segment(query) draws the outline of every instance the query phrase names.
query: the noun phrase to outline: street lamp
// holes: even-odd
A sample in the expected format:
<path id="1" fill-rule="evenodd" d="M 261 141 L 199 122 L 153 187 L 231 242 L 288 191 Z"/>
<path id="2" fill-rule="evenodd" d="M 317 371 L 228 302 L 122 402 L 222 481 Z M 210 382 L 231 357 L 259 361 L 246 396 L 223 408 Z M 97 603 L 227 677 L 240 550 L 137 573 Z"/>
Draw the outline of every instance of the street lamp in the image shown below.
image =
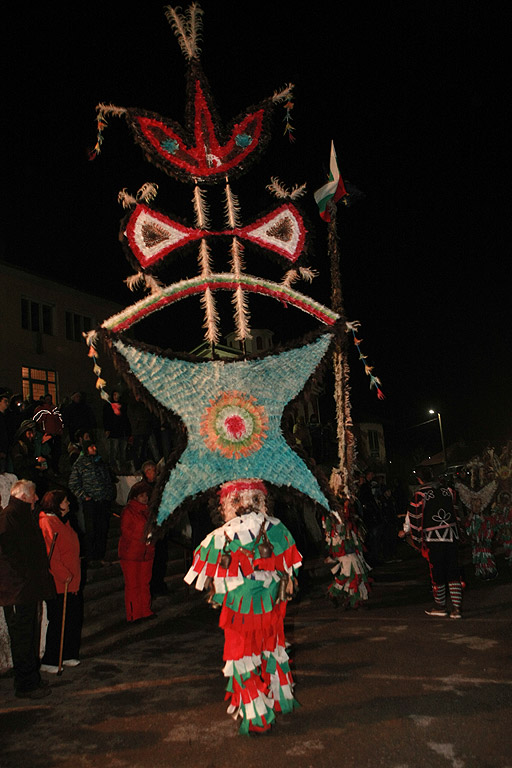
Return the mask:
<path id="1" fill-rule="evenodd" d="M 444 439 L 444 435 L 443 431 L 442 424 L 441 414 L 433 409 L 429 409 L 429 414 L 437 414 L 439 426 L 441 441 L 443 456 L 444 468 L 444 472 L 447 473 L 447 460 L 445 444 Z"/>

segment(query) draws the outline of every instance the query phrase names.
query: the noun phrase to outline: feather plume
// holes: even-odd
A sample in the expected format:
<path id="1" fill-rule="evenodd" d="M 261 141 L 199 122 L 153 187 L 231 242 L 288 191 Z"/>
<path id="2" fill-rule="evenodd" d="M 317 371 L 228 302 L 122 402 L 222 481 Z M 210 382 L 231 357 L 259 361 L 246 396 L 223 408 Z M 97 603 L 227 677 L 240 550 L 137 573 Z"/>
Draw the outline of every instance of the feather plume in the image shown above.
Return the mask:
<path id="1" fill-rule="evenodd" d="M 232 191 L 228 182 L 226 182 L 225 193 L 226 202 L 225 203 L 225 213 L 227 226 L 233 229 L 240 228 L 241 224 L 240 213 L 240 207 L 238 198 Z"/>
<path id="2" fill-rule="evenodd" d="M 151 202 L 156 198 L 158 191 L 158 184 L 154 183 L 144 183 L 137 193 L 136 197 L 137 201 L 142 200 L 146 202 Z"/>
<path id="3" fill-rule="evenodd" d="M 165 10 L 165 14 L 177 38 L 182 51 L 187 59 L 198 58 L 200 53 L 199 43 L 201 38 L 202 26 L 202 16 L 203 12 L 198 4 L 194 3 L 188 8 L 186 17 L 180 13 L 178 8 L 175 9 L 170 6 L 166 6 Z"/>
<path id="4" fill-rule="evenodd" d="M 159 280 L 154 276 L 150 274 L 144 274 L 145 282 L 146 287 L 150 290 L 151 294 L 159 293 L 163 285 L 160 280 Z"/>
<path id="5" fill-rule="evenodd" d="M 202 276 L 211 275 L 211 257 L 210 250 L 207 243 L 205 239 L 202 239 L 200 244 L 198 261 Z"/>
<path id="6" fill-rule="evenodd" d="M 300 185 L 296 185 L 290 190 L 281 183 L 277 177 L 271 177 L 271 183 L 265 188 L 276 197 L 280 199 L 296 199 L 304 195 L 306 191 L 306 183 Z"/>
<path id="7" fill-rule="evenodd" d="M 299 275 L 296 269 L 291 269 L 286 272 L 281 282 L 283 286 L 289 287 L 299 279 Z"/>
<path id="8" fill-rule="evenodd" d="M 197 184 L 194 188 L 193 202 L 195 213 L 195 221 L 197 229 L 207 229 L 210 227 L 209 212 L 207 204 L 205 191 L 201 189 Z"/>
<path id="9" fill-rule="evenodd" d="M 231 248 L 231 267 L 233 272 L 236 276 L 240 276 L 244 269 L 243 251 L 244 249 L 238 238 L 234 237 L 232 241 Z"/>
<path id="10" fill-rule="evenodd" d="M 299 267 L 300 277 L 305 281 L 311 283 L 314 278 L 318 276 L 318 271 L 312 268 L 308 267 Z"/>
<path id="11" fill-rule="evenodd" d="M 98 112 L 98 116 L 110 115 L 119 116 L 124 115 L 127 111 L 127 109 L 123 107 L 118 107 L 114 105 L 110 104 L 99 103 L 96 107 L 96 111 Z"/>
<path id="12" fill-rule="evenodd" d="M 94 330 L 92 330 L 88 332 L 83 334 L 86 342 L 88 346 L 93 347 L 95 348 L 97 343 L 97 332 Z"/>
<path id="13" fill-rule="evenodd" d="M 273 93 L 272 100 L 275 104 L 276 103 L 283 101 L 291 97 L 294 86 L 294 84 L 290 83 L 281 90 L 282 91 L 277 91 Z"/>
<path id="14" fill-rule="evenodd" d="M 133 292 L 145 282 L 145 276 L 143 272 L 139 272 L 133 275 L 132 275 L 125 279 L 125 283 L 129 289 L 129 290 Z"/>
<path id="15" fill-rule="evenodd" d="M 122 204 L 123 208 L 126 209 L 135 206 L 137 202 L 136 198 L 135 198 L 127 192 L 126 188 L 123 188 L 118 194 L 117 199 L 118 203 Z"/>
<path id="16" fill-rule="evenodd" d="M 235 326 L 237 339 L 242 340 L 247 338 L 251 338 L 250 329 L 250 317 L 247 296 L 240 286 L 239 286 L 234 293 L 232 299 L 232 303 L 235 310 Z"/>
<path id="17" fill-rule="evenodd" d="M 205 312 L 205 320 L 203 324 L 203 327 L 206 331 L 205 337 L 208 342 L 214 344 L 218 342 L 219 338 L 219 318 L 214 298 L 211 289 L 207 288 L 201 297 L 201 304 Z"/>

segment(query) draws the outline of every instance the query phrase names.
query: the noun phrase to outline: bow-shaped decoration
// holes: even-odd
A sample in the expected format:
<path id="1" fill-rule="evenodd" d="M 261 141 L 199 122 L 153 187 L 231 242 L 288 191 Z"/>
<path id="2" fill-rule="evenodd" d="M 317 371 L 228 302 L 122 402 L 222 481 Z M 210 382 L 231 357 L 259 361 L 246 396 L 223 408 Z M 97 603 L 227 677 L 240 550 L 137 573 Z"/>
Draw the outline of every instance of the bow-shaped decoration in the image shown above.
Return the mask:
<path id="1" fill-rule="evenodd" d="M 150 268 L 173 251 L 195 241 L 212 236 L 236 236 L 275 252 L 288 263 L 295 263 L 302 252 L 307 232 L 302 216 L 292 203 L 286 203 L 247 226 L 221 231 L 187 227 L 163 214 L 143 204 L 137 204 L 130 216 L 123 233 L 128 245 L 143 269 Z"/>

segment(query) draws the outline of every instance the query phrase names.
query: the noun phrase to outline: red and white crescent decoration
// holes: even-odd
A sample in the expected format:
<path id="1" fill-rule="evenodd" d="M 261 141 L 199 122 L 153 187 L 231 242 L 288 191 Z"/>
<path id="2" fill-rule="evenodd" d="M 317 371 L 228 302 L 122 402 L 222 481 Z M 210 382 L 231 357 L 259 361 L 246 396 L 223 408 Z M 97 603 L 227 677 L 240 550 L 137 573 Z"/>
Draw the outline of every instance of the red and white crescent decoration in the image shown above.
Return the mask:
<path id="1" fill-rule="evenodd" d="M 173 251 L 191 242 L 213 236 L 237 236 L 277 253 L 293 264 L 302 252 L 307 232 L 302 216 L 294 205 L 287 203 L 248 226 L 231 230 L 215 231 L 187 227 L 173 220 L 165 215 L 142 204 L 138 204 L 129 219 L 125 233 L 128 245 L 143 268 L 149 267 Z"/>

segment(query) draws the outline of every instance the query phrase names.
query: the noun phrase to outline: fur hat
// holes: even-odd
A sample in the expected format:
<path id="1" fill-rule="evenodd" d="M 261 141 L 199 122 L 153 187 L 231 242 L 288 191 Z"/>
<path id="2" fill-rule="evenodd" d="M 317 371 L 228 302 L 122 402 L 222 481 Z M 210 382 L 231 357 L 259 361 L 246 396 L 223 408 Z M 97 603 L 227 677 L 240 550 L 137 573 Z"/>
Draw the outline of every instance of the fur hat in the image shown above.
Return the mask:
<path id="1" fill-rule="evenodd" d="M 18 429 L 15 434 L 15 440 L 19 440 L 23 436 L 27 430 L 36 430 L 36 422 L 32 420 L 28 419 L 22 421 Z"/>

